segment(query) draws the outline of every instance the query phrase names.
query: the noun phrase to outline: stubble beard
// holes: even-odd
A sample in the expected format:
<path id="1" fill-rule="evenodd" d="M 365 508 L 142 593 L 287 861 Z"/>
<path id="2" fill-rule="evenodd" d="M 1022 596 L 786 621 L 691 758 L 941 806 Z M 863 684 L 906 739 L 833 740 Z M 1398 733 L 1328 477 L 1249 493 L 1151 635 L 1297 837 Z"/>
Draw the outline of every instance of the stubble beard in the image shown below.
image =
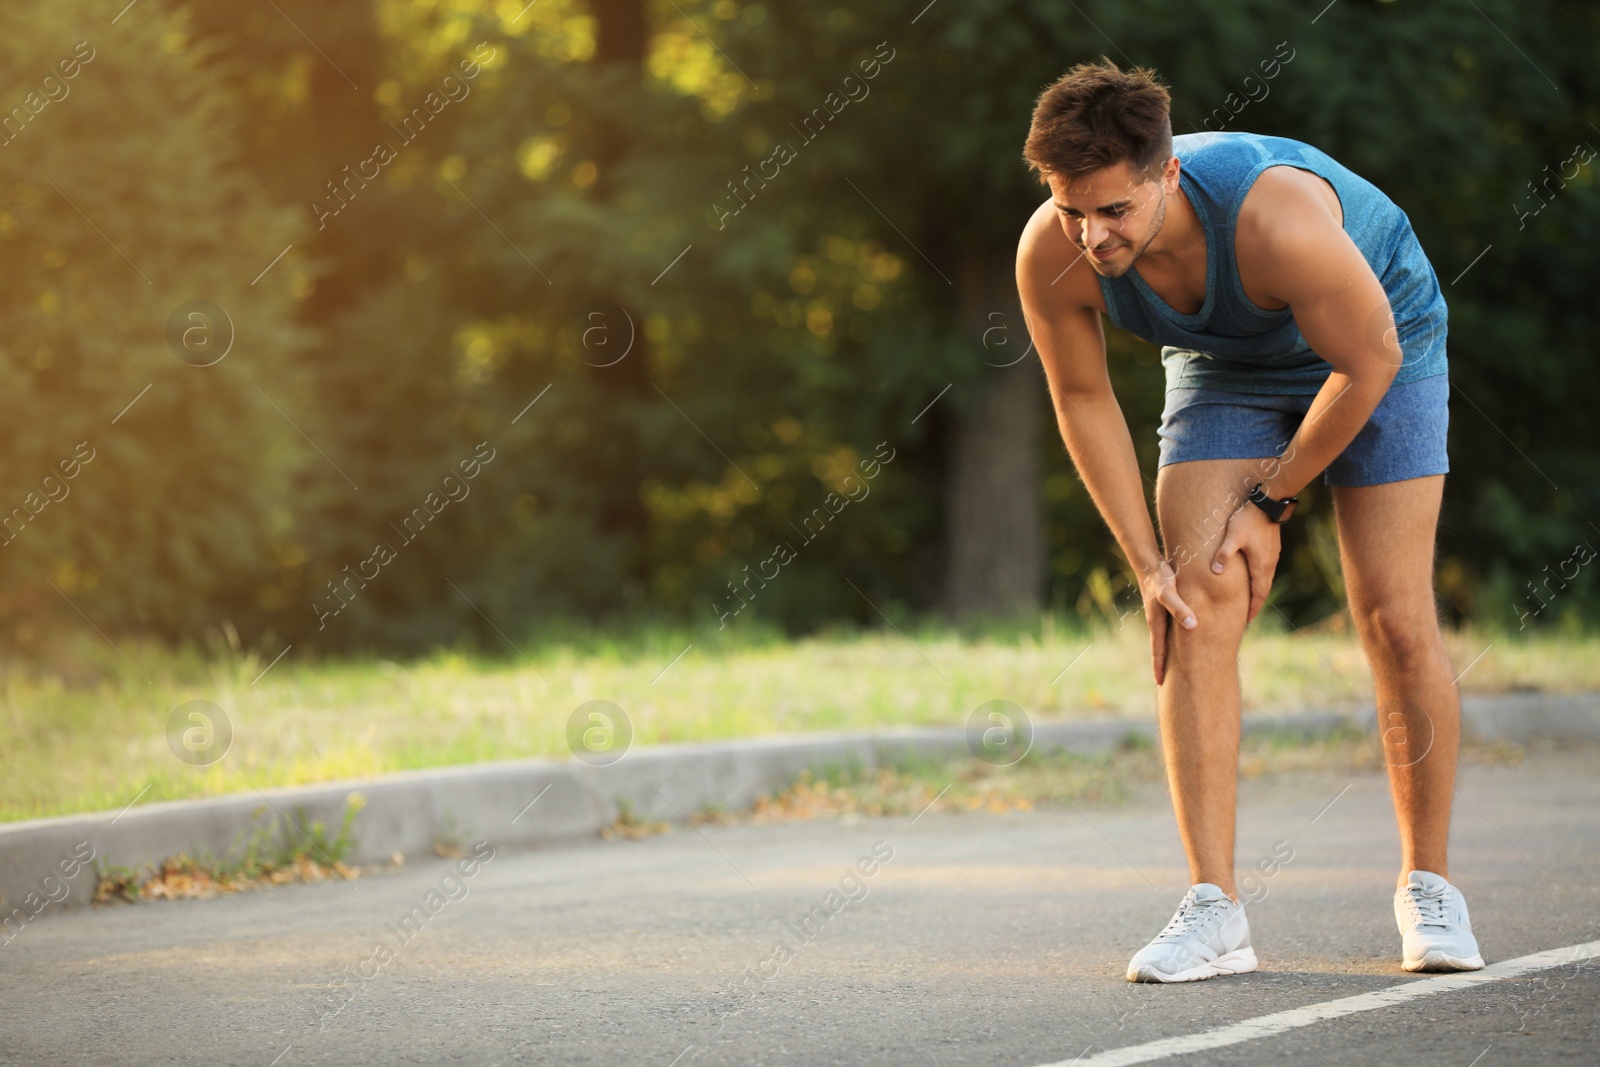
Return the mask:
<path id="1" fill-rule="evenodd" d="M 1153 222 L 1144 240 L 1135 250 L 1127 262 L 1120 266 L 1105 264 L 1091 258 L 1092 265 L 1104 276 L 1115 279 L 1125 276 L 1159 233 L 1164 221 L 1166 210 L 1166 195 L 1163 188 Z"/>

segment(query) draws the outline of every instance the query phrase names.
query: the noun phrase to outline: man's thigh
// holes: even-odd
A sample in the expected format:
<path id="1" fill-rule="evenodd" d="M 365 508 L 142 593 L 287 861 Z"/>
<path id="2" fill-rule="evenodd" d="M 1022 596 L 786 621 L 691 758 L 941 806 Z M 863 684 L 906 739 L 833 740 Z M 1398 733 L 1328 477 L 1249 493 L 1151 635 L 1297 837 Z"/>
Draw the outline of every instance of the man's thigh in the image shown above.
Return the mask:
<path id="1" fill-rule="evenodd" d="M 1170 463 L 1159 468 L 1156 493 L 1157 514 L 1164 552 L 1177 570 L 1180 594 L 1187 599 L 1190 593 L 1210 598 L 1242 598 L 1238 622 L 1242 627 L 1248 600 L 1248 577 L 1242 560 L 1238 560 L 1221 576 L 1211 573 L 1210 563 L 1220 544 L 1232 513 L 1245 503 L 1247 491 L 1267 477 L 1278 461 L 1272 456 L 1249 459 L 1220 459 Z"/>
<path id="2" fill-rule="evenodd" d="M 1332 486 L 1333 497 L 1344 577 L 1352 609 L 1358 616 L 1381 609 L 1390 612 L 1404 611 L 1437 619 L 1433 595 L 1434 548 L 1445 476 L 1441 474 L 1361 487 Z"/>

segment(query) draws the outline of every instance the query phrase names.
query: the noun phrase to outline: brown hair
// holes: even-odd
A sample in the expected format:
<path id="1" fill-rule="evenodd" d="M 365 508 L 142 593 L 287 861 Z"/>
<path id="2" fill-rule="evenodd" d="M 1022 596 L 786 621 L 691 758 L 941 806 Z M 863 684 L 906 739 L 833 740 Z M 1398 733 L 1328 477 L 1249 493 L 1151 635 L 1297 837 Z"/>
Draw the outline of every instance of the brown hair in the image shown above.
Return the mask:
<path id="1" fill-rule="evenodd" d="M 1124 72 L 1104 56 L 1099 63 L 1079 63 L 1039 95 L 1023 154 L 1030 167 L 1038 172 L 1042 184 L 1053 174 L 1073 180 L 1127 160 L 1141 177 L 1173 155 L 1169 93 L 1152 70 L 1137 68 Z"/>

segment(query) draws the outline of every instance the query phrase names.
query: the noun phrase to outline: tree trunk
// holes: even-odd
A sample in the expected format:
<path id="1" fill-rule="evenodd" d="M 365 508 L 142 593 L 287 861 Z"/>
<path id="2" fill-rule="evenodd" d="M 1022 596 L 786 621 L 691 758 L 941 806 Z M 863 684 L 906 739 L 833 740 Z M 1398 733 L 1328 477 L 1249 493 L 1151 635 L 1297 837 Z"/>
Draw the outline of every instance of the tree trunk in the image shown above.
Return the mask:
<path id="1" fill-rule="evenodd" d="M 648 24 L 644 0 L 591 0 L 591 10 L 598 24 L 595 60 L 602 64 L 618 62 L 641 68 L 648 44 Z"/>
<path id="2" fill-rule="evenodd" d="M 653 468 L 650 442 L 643 437 L 644 409 L 661 401 L 649 384 L 649 342 L 642 330 L 644 319 L 638 308 L 615 303 L 616 294 L 599 292 L 589 295 L 587 307 L 607 308 L 606 322 L 613 338 L 621 339 L 623 327 L 609 312 L 612 306 L 635 325 L 631 335 L 631 350 L 620 360 L 588 371 L 612 396 L 604 432 L 615 443 L 614 464 L 605 480 L 608 484 L 597 517 L 601 531 L 626 545 L 619 559 L 617 608 L 638 608 L 647 594 L 650 571 L 648 554 L 649 514 L 639 489 Z M 623 71 L 630 90 L 642 85 L 650 32 L 645 0 L 591 0 L 590 9 L 597 22 L 596 66 Z M 624 161 L 629 151 L 628 130 L 608 118 L 602 119 L 596 131 L 595 158 L 600 174 L 589 194 L 596 202 L 613 204 L 618 190 L 612 168 Z"/>
<path id="3" fill-rule="evenodd" d="M 1038 611 L 1042 605 L 1045 559 L 1039 439 L 1046 394 L 1037 357 L 1030 349 L 1016 295 L 1009 254 L 971 261 L 961 280 L 962 318 L 976 356 L 994 368 L 978 379 L 983 397 L 952 424 L 946 494 L 947 549 L 943 604 L 953 618 L 1002 617 Z"/>

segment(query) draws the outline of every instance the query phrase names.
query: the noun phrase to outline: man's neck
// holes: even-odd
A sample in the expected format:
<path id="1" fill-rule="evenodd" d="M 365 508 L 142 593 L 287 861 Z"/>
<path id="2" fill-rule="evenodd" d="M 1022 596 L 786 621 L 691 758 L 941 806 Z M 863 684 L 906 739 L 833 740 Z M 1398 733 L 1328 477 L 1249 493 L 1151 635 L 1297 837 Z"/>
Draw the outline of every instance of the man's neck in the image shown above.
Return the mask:
<path id="1" fill-rule="evenodd" d="M 1205 236 L 1199 220 L 1181 184 L 1177 191 L 1168 197 L 1166 215 L 1159 233 L 1139 258 L 1139 262 L 1161 273 L 1168 274 L 1180 271 L 1198 259 L 1204 262 L 1206 247 Z"/>

